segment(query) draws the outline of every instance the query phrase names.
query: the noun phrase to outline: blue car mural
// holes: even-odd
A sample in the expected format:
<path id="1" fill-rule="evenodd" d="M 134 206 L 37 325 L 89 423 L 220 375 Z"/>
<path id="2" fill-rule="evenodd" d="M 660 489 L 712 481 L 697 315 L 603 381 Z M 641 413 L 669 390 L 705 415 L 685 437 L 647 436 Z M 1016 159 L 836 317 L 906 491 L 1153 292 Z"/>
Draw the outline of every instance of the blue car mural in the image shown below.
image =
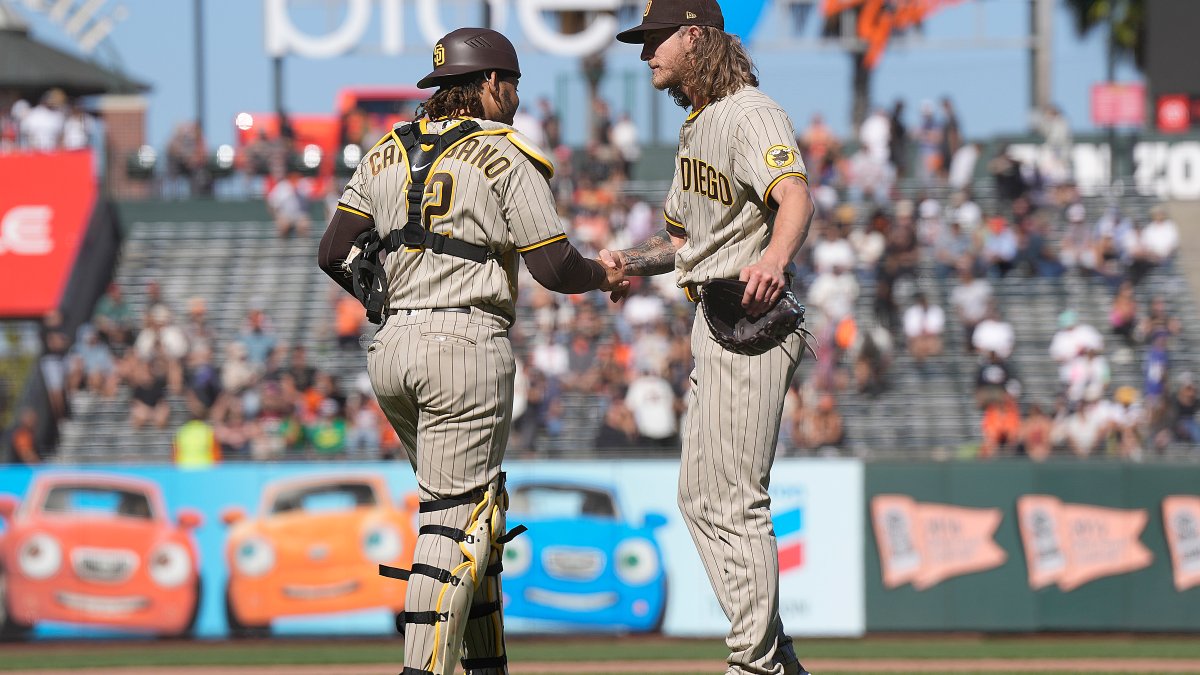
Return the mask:
<path id="1" fill-rule="evenodd" d="M 667 604 L 667 579 L 661 550 L 653 533 L 668 522 L 662 514 L 647 513 L 640 526 L 625 521 L 613 492 L 603 486 L 563 483 L 533 482 L 509 485 L 510 505 L 507 518 L 510 525 L 525 524 L 530 530 L 506 544 L 504 555 L 503 592 L 506 617 L 532 622 L 544 628 L 636 632 L 652 632 L 661 630 Z"/>

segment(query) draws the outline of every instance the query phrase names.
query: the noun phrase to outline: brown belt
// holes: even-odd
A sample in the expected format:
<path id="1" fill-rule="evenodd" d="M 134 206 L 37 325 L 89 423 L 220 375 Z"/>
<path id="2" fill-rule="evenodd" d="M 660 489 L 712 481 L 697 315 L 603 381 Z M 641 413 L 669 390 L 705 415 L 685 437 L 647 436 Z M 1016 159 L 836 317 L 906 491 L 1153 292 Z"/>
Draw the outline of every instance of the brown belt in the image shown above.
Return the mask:
<path id="1" fill-rule="evenodd" d="M 438 313 L 459 313 L 468 314 L 472 311 L 470 307 L 451 307 L 447 308 L 432 308 L 427 311 Z M 399 309 L 391 311 L 394 314 L 407 315 L 411 315 L 424 310 L 420 309 Z"/>

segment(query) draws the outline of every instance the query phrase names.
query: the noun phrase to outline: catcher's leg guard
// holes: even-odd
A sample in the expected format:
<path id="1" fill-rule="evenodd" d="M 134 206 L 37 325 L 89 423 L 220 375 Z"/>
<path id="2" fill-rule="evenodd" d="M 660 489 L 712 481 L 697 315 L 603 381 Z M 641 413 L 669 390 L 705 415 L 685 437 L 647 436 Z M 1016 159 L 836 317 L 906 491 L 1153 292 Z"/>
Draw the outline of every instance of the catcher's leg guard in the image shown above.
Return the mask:
<path id="1" fill-rule="evenodd" d="M 502 541 L 498 539 L 492 548 L 489 565 L 485 568 L 481 583 L 477 587 L 464 636 L 464 656 L 461 662 L 464 670 L 469 675 L 508 675 L 502 607 L 502 598 L 500 574 L 502 570 L 503 546 L 509 537 L 505 536 Z M 513 534 L 523 531 L 524 527 L 514 529 Z M 505 494 L 504 502 L 507 506 L 507 499 Z"/>
<path id="2" fill-rule="evenodd" d="M 474 614 L 472 605 L 485 581 L 493 550 L 498 550 L 509 537 L 505 535 L 503 477 L 486 486 L 461 496 L 421 503 L 418 546 L 411 571 L 381 567 L 381 574 L 410 580 L 404 619 L 406 626 L 405 675 L 453 675 L 462 647 L 467 625 Z M 498 664 L 492 659 L 480 660 L 476 667 L 487 669 Z M 480 605 L 479 616 L 493 608 Z M 419 607 L 427 611 L 412 611 Z M 511 534 L 519 534 L 523 527 Z"/>

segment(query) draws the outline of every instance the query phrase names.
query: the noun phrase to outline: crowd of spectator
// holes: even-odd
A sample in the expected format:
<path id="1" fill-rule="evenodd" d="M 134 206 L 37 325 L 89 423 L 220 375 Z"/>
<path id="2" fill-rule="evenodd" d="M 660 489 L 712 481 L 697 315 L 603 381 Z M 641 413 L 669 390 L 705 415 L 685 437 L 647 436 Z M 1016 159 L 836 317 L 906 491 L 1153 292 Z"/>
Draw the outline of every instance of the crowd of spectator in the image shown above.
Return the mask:
<path id="1" fill-rule="evenodd" d="M 787 396 L 779 442 L 783 454 L 846 453 L 856 444 L 841 411 L 847 398 L 875 399 L 895 389 L 894 371 L 901 362 L 924 379 L 948 376 L 941 366 L 952 348 L 975 360 L 973 381 L 930 385 L 974 389 L 980 422 L 975 438 L 959 439 L 978 457 L 1110 454 L 1134 460 L 1178 442 L 1200 444 L 1194 376 L 1173 370 L 1171 355 L 1183 328 L 1161 297 L 1141 308 L 1137 288 L 1154 269 L 1172 265 L 1179 246 L 1178 229 L 1162 208 L 1135 214 L 1114 201 L 1103 213 L 1090 213 L 1066 172 L 1024 165 L 1004 150 L 984 162 L 977 144 L 965 142 L 953 102 L 922 103 L 917 123 L 909 128 L 902 103 L 871 113 L 852 145 L 836 137 L 818 115 L 797 136 L 818 211 L 796 269 L 796 289 L 806 303 L 817 358 L 801 368 Z M 191 429 L 211 432 L 212 459 L 269 459 L 293 456 L 395 457 L 402 447 L 372 396 L 365 374 L 329 370 L 311 362 L 303 345 L 287 344 L 262 306 L 246 309 L 243 329 L 235 336 L 216 336 L 206 323 L 204 299 L 190 299 L 183 319 L 153 286 L 141 316 L 136 316 L 113 286 L 78 336 L 55 335 L 52 316 L 46 319 L 43 374 L 56 392 L 55 414 L 68 414 L 70 393 L 84 389 L 97 396 L 128 396 L 131 427 L 167 427 L 171 400 L 185 400 Z M 690 385 L 693 306 L 675 286 L 673 275 L 635 280 L 628 298 L 613 306 L 602 293 L 566 297 L 547 292 L 522 271 L 519 316 L 511 331 L 519 359 L 511 450 L 515 456 L 539 456 L 576 450 L 676 452 Z M 597 105 L 589 140 L 575 149 L 564 143 L 559 119 L 547 101 L 518 117 L 515 125 L 553 155 L 558 169 L 552 185 L 566 232 L 585 256 L 636 244 L 661 228 L 661 204 L 630 189 L 630 176 L 640 155 L 639 130 L 627 114 L 613 119 L 606 104 Z M 1003 306 L 995 286 L 1016 278 L 1092 278 L 1113 295 L 1107 337 L 1069 308 L 1059 318 L 1060 330 L 1036 359 L 1059 372 L 1054 390 L 1031 391 L 1016 366 L 1019 335 L 1005 315 L 1023 308 Z M 332 286 L 328 302 L 335 323 L 327 348 L 345 352 L 348 362 L 362 353 L 363 311 L 354 299 Z M 1144 383 L 1112 382 L 1110 363 L 1143 363 Z M 1061 119 L 1046 113 L 1046 141 L 1063 136 Z M 989 199 L 977 199 L 979 169 L 991 184 Z M 898 198 L 899 179 L 921 191 L 914 199 Z M 286 212 L 285 199 L 270 197 L 273 212 Z M 279 233 L 308 235 L 297 222 Z M 592 401 L 591 416 L 570 403 Z"/>
<path id="2" fill-rule="evenodd" d="M 97 128 L 97 122 L 78 100 L 72 101 L 62 89 L 52 88 L 47 91 L 34 103 L 19 97 L 0 97 L 0 153 L 24 151 L 35 152 L 82 149 L 93 145 Z"/>

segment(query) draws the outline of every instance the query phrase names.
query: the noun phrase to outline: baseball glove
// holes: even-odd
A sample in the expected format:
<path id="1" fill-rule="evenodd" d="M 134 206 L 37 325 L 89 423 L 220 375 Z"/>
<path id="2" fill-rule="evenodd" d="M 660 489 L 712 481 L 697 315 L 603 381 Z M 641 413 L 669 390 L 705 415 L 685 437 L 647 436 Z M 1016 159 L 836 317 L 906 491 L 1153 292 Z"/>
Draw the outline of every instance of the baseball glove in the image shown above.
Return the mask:
<path id="1" fill-rule="evenodd" d="M 745 355 L 760 355 L 781 344 L 794 332 L 800 332 L 805 341 L 805 348 L 813 352 L 809 339 L 812 335 L 803 328 L 805 308 L 791 291 L 784 291 L 778 301 L 763 315 L 751 318 L 741 304 L 747 286 L 746 282 L 728 279 L 715 279 L 703 283 L 701 287 L 701 308 L 715 340 L 726 349 L 732 352 Z"/>

